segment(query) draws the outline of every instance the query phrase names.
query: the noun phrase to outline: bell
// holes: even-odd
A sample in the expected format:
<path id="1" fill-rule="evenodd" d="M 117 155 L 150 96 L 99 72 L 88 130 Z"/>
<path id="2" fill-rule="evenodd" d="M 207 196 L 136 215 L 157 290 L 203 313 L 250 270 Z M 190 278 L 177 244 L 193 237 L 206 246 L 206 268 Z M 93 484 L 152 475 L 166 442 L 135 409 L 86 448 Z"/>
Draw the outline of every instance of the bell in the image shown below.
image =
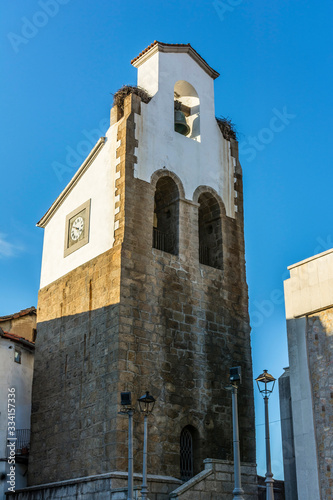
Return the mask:
<path id="1" fill-rule="evenodd" d="M 182 111 L 178 110 L 175 110 L 175 131 L 185 136 L 189 134 L 190 130 L 190 128 L 186 121 L 186 119 L 185 115 Z"/>

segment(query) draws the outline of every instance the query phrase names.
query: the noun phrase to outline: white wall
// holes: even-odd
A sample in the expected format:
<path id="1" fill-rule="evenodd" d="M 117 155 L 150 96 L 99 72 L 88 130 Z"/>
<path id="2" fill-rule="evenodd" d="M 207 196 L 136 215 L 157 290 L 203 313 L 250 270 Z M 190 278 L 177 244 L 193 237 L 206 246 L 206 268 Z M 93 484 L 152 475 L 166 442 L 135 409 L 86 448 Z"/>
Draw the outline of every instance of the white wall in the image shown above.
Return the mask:
<path id="1" fill-rule="evenodd" d="M 290 369 L 290 382 L 292 402 L 294 441 L 297 478 L 298 497 L 303 500 L 320 500 L 317 456 L 312 395 L 306 338 L 307 322 L 307 315 L 333 305 L 333 248 L 289 267 L 290 273 L 290 278 L 284 282 L 286 314 L 287 322 L 288 346 Z"/>
<path id="2" fill-rule="evenodd" d="M 0 343 L 0 458 L 7 458 L 7 432 L 8 418 L 7 404 L 8 388 L 15 388 L 15 398 L 16 412 L 15 417 L 16 429 L 30 429 L 31 401 L 31 397 L 34 357 L 34 353 L 25 348 L 21 345 L 7 339 L 0 338 Z M 16 464 L 16 488 L 25 486 L 27 481 L 27 476 L 23 477 L 26 467 L 24 464 Z M 15 362 L 14 357 L 15 347 L 21 351 L 21 364 Z M 6 480 L 0 482 L 0 499 L 8 487 Z M 3 471 L 6 475 L 9 471 L 7 463 L 0 461 L 0 475 Z"/>
<path id="3" fill-rule="evenodd" d="M 108 130 L 106 136 L 107 140 L 95 159 L 67 196 L 45 227 L 40 288 L 44 287 L 74 269 L 111 248 L 114 240 L 115 179 L 116 161 L 116 143 L 117 123 Z M 64 258 L 66 215 L 91 198 L 90 213 L 90 227 L 89 242 Z"/>
<path id="4" fill-rule="evenodd" d="M 288 345 L 290 372 L 290 387 L 291 391 L 295 455 L 297 482 L 298 498 L 304 500 L 320 500 L 317 454 L 313 413 L 312 394 L 310 376 L 308 362 L 306 340 L 306 331 L 307 321 L 304 316 L 303 318 L 291 319 L 287 320 Z"/>
<path id="5" fill-rule="evenodd" d="M 285 281 L 286 311 L 287 319 L 311 313 L 323 308 L 328 307 L 333 305 L 333 248 L 322 253 L 288 267 L 290 271 L 290 279 Z"/>
<path id="6" fill-rule="evenodd" d="M 141 116 L 136 115 L 136 135 L 139 145 L 136 151 L 138 162 L 135 166 L 135 174 L 138 178 L 149 182 L 153 173 L 157 170 L 165 167 L 178 175 L 183 183 L 185 191 L 186 198 L 192 200 L 195 189 L 201 185 L 208 185 L 217 191 L 221 196 L 226 207 L 226 214 L 231 217 L 235 217 L 234 202 L 234 160 L 230 154 L 230 142 L 224 139 L 218 127 L 215 117 L 214 92 L 214 81 L 187 53 L 167 53 L 157 52 L 143 63 L 138 69 L 138 85 L 144 88 L 155 97 L 147 104 L 141 104 Z M 200 99 L 200 129 L 201 143 L 186 137 L 174 131 L 174 89 L 175 83 L 180 80 L 188 81 L 195 89 Z"/>

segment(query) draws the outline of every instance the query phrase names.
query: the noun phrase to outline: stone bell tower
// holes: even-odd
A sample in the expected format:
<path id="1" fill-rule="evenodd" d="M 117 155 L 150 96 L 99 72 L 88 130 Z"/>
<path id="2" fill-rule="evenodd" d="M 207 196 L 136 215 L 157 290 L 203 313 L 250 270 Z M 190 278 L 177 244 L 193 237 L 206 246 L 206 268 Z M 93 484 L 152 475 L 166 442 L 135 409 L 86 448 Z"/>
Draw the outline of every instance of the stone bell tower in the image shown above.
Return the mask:
<path id="1" fill-rule="evenodd" d="M 131 391 L 134 400 L 149 390 L 157 401 L 149 426 L 148 473 L 186 480 L 201 471 L 203 459 L 232 460 L 232 422 L 230 394 L 225 390 L 231 366 L 242 365 L 243 382 L 239 394 L 240 445 L 241 460 L 249 465 L 255 462 L 254 412 L 247 287 L 245 273 L 242 189 L 242 173 L 238 158 L 238 144 L 219 124 L 215 117 L 214 100 L 214 80 L 219 76 L 191 46 L 154 42 L 131 62 L 138 69 L 138 88 L 122 88 L 111 111 L 111 125 L 105 136 L 100 139 L 73 178 L 38 224 L 45 229 L 40 292 L 38 306 L 38 331 L 33 392 L 32 438 L 29 480 L 32 485 L 127 470 L 127 421 L 119 413 L 120 391 Z M 137 412 L 134 424 L 134 471 L 141 472 L 143 422 Z"/>

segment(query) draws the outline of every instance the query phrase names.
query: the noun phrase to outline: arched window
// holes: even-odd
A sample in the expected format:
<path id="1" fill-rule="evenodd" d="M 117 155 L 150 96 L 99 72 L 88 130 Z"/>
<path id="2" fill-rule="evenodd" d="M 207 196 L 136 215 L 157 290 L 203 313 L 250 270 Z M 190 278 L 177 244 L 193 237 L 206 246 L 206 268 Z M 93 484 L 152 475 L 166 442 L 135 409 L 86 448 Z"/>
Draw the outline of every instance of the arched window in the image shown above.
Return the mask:
<path id="1" fill-rule="evenodd" d="M 183 80 L 180 80 L 176 82 L 174 89 L 175 126 L 175 130 L 183 135 L 200 142 L 200 101 L 197 92 L 191 84 Z"/>
<path id="2" fill-rule="evenodd" d="M 176 255 L 178 255 L 179 243 L 179 193 L 177 185 L 172 178 L 168 176 L 164 176 L 159 179 L 156 185 L 154 204 L 153 247 L 160 250 Z"/>
<path id="3" fill-rule="evenodd" d="M 186 481 L 193 477 L 194 473 L 193 472 L 193 464 L 194 460 L 193 453 L 193 438 L 192 433 L 190 430 L 190 426 L 186 426 L 182 431 L 180 437 L 180 473 L 182 481 Z"/>
<path id="4" fill-rule="evenodd" d="M 222 239 L 221 216 L 220 208 L 217 200 L 211 193 L 205 192 L 200 195 L 198 200 L 199 204 L 199 263 L 207 265 L 218 269 L 222 269 L 223 258 L 222 251 Z"/>
<path id="5" fill-rule="evenodd" d="M 202 456 L 200 459 L 199 446 L 199 434 L 196 428 L 190 425 L 188 425 L 182 429 L 180 436 L 180 475 L 182 480 L 186 481 L 190 479 L 200 471 L 200 467 L 202 462 Z"/>

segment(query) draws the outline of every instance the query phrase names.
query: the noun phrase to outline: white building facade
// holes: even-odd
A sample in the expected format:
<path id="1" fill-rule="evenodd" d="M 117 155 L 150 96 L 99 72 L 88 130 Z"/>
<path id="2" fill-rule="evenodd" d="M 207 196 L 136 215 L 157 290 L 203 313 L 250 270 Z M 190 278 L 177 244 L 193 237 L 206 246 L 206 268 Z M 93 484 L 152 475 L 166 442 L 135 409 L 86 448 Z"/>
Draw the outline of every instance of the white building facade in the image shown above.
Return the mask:
<path id="1" fill-rule="evenodd" d="M 332 425 L 333 421 L 333 366 L 332 362 L 333 346 L 333 249 L 290 266 L 290 278 L 284 282 L 288 340 L 291 404 L 293 427 L 293 443 L 295 458 L 298 498 L 304 500 L 325 500 L 333 497 L 332 473 L 333 439 Z"/>
<path id="2" fill-rule="evenodd" d="M 34 344 L 12 333 L 4 332 L 0 327 L 0 460 L 0 498 L 5 498 L 5 492 L 24 487 L 27 483 L 27 473 L 30 439 L 31 394 L 34 360 Z"/>

